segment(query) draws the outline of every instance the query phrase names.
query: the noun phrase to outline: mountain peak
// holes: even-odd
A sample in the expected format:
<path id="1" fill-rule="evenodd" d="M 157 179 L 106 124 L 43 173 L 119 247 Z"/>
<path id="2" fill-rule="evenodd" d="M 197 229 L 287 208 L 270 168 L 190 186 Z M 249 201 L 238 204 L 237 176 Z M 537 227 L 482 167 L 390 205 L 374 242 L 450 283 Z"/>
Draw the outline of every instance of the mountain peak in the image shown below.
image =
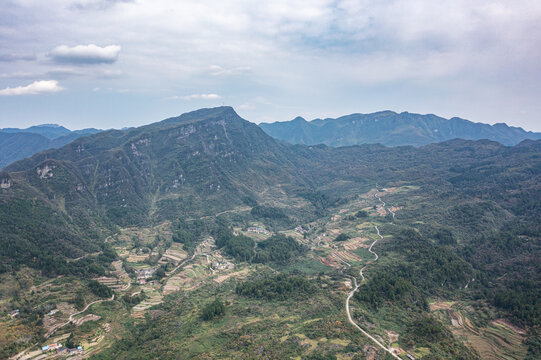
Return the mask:
<path id="1" fill-rule="evenodd" d="M 41 125 L 36 125 L 31 127 L 40 128 L 66 128 L 58 124 L 39 124 Z"/>
<path id="2" fill-rule="evenodd" d="M 199 122 L 214 118 L 221 117 L 225 120 L 234 119 L 242 119 L 231 106 L 219 106 L 221 107 L 208 108 L 204 108 L 185 113 L 182 114 L 176 117 L 172 117 L 164 120 L 158 123 L 149 125 L 150 126 L 159 125 L 161 126 L 166 125 L 170 125 L 184 123 L 195 122 Z"/>
<path id="3" fill-rule="evenodd" d="M 399 114 L 391 110 L 384 110 L 382 111 L 381 111 L 373 113 L 373 115 L 380 116 L 388 116 L 397 115 Z M 406 112 L 402 113 L 405 114 L 409 114 Z"/>

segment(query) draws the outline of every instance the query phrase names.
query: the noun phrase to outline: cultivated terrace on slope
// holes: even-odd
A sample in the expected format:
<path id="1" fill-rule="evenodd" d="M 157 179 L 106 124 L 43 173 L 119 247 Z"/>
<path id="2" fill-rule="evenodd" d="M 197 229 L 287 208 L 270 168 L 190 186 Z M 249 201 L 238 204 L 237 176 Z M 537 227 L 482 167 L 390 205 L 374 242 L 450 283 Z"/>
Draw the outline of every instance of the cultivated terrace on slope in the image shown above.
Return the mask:
<path id="1" fill-rule="evenodd" d="M 230 106 L 196 111 L 146 126 L 121 131 L 111 130 L 79 139 L 59 149 L 46 151 L 15 163 L 0 172 L 0 284 L 5 290 L 0 299 L 1 355 L 10 355 L 57 336 L 83 343 L 99 358 L 174 358 L 181 354 L 203 357 L 293 357 L 384 357 L 381 350 L 349 324 L 344 305 L 352 285 L 350 276 L 357 276 L 363 267 L 366 279 L 351 300 L 352 320 L 405 357 L 407 352 L 421 358 L 469 359 L 496 351 L 498 329 L 503 326 L 513 334 L 513 345 L 504 353 L 511 358 L 535 357 L 540 348 L 539 277 L 541 194 L 541 141 L 525 141 L 511 148 L 489 140 L 454 140 L 418 148 L 369 145 L 335 148 L 284 144 L 265 134 L 258 126 L 240 118 Z M 374 228 L 384 236 L 376 246 L 377 262 L 367 248 L 379 238 Z M 84 319 L 73 325 L 71 316 Z"/>

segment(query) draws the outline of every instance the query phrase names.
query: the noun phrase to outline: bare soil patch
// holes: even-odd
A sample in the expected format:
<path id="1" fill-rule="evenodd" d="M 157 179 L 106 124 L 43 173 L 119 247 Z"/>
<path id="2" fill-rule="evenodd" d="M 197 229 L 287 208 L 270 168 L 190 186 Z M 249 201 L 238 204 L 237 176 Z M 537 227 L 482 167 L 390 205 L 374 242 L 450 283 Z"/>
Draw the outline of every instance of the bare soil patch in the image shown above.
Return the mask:
<path id="1" fill-rule="evenodd" d="M 214 280 L 215 281 L 219 283 L 221 283 L 233 277 L 245 278 L 248 274 L 249 273 L 249 269 L 247 268 L 242 270 L 221 275 L 216 277 Z"/>

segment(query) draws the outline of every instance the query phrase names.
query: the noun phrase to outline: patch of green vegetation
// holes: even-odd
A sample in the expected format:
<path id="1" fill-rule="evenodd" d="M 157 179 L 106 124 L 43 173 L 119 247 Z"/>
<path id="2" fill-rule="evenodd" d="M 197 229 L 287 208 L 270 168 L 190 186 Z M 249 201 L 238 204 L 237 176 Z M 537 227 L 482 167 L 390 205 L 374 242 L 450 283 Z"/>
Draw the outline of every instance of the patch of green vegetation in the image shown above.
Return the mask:
<path id="1" fill-rule="evenodd" d="M 205 227 L 204 223 L 201 221 L 193 221 L 188 223 L 183 219 L 179 219 L 176 229 L 173 234 L 172 239 L 174 242 L 183 243 L 183 249 L 191 255 L 200 241 L 200 239 L 204 231 Z"/>
<path id="2" fill-rule="evenodd" d="M 527 354 L 525 360 L 533 360 L 541 358 L 541 336 L 537 335 L 534 335 L 527 339 L 527 341 L 525 342 L 528 347 Z"/>
<path id="3" fill-rule="evenodd" d="M 347 234 L 343 233 L 339 234 L 335 239 L 335 241 L 340 242 L 346 241 L 350 239 L 352 237 Z"/>
<path id="4" fill-rule="evenodd" d="M 239 261 L 251 261 L 255 253 L 254 249 L 255 243 L 253 239 L 243 235 L 234 235 L 230 228 L 225 225 L 221 225 L 214 231 L 213 235 L 215 239 L 216 246 L 219 248 L 223 248 L 227 254 L 233 257 Z"/>
<path id="5" fill-rule="evenodd" d="M 251 213 L 252 216 L 256 218 L 280 219 L 287 219 L 287 215 L 285 213 L 282 209 L 275 207 L 265 206 L 259 205 L 261 206 L 256 206 L 252 208 Z"/>
<path id="6" fill-rule="evenodd" d="M 367 218 L 369 215 L 367 211 L 363 210 L 359 210 L 359 211 L 355 213 L 355 217 L 358 218 Z"/>
<path id="7" fill-rule="evenodd" d="M 416 290 L 411 282 L 392 271 L 387 270 L 383 272 L 379 271 L 370 277 L 367 282 L 362 284 L 358 292 L 355 293 L 355 299 L 368 304 L 374 307 L 378 307 L 385 301 L 396 302 L 400 302 L 406 305 L 427 310 L 428 306 L 423 296 Z"/>
<path id="8" fill-rule="evenodd" d="M 237 294 L 255 298 L 260 298 L 268 300 L 283 300 L 295 297 L 298 298 L 307 296 L 313 294 L 316 290 L 316 286 L 303 277 L 299 276 L 278 275 L 274 277 L 269 277 L 258 280 L 249 280 L 238 284 L 235 290 Z"/>
<path id="9" fill-rule="evenodd" d="M 295 257 L 304 253 L 307 249 L 292 238 L 291 237 L 287 237 L 281 234 L 276 234 L 262 241 L 257 244 L 257 251 L 253 261 L 259 263 L 267 263 L 271 262 L 284 264 L 290 262 Z"/>
<path id="10" fill-rule="evenodd" d="M 304 198 L 312 203 L 316 210 L 314 214 L 318 217 L 323 217 L 327 215 L 330 208 L 344 203 L 344 199 L 337 196 L 333 196 L 328 193 L 320 191 L 315 190 L 299 191 L 298 195 Z"/>
<path id="11" fill-rule="evenodd" d="M 269 263 L 271 262 L 283 264 L 289 262 L 292 258 L 305 252 L 307 250 L 292 238 L 279 234 L 274 235 L 266 239 L 261 241 L 256 244 L 252 238 L 242 235 L 234 235 L 229 227 L 221 225 L 213 233 L 217 246 L 224 249 L 226 253 L 232 256 L 239 261 L 244 261 L 258 263 Z"/>
<path id="12" fill-rule="evenodd" d="M 110 288 L 94 280 L 91 280 L 88 282 L 88 286 L 92 293 L 96 295 L 101 298 L 107 298 L 112 296 L 113 292 Z"/>
<path id="13" fill-rule="evenodd" d="M 494 296 L 493 301 L 494 305 L 509 312 L 514 317 L 524 322 L 536 325 L 541 324 L 541 290 L 536 283 L 527 279 L 522 280 L 515 280 L 507 284 L 507 289 L 497 291 Z"/>
<path id="14" fill-rule="evenodd" d="M 148 298 L 148 297 L 144 291 L 141 291 L 139 294 L 135 295 L 125 294 L 122 298 L 122 300 L 125 304 L 128 309 L 129 309 L 140 303 L 146 299 Z"/>
<path id="15" fill-rule="evenodd" d="M 201 318 L 205 321 L 209 321 L 222 316 L 225 314 L 225 306 L 221 300 L 217 299 L 213 300 L 215 301 L 209 303 L 202 309 L 201 314 Z"/>
<path id="16" fill-rule="evenodd" d="M 478 355 L 474 354 L 465 346 L 455 341 L 453 336 L 450 331 L 445 328 L 440 322 L 430 317 L 422 316 L 412 321 L 409 325 L 401 340 L 401 344 L 407 348 L 417 347 L 430 349 L 430 354 L 423 356 L 423 359 L 439 358 L 443 356 L 450 358 L 459 360 L 478 359 Z"/>

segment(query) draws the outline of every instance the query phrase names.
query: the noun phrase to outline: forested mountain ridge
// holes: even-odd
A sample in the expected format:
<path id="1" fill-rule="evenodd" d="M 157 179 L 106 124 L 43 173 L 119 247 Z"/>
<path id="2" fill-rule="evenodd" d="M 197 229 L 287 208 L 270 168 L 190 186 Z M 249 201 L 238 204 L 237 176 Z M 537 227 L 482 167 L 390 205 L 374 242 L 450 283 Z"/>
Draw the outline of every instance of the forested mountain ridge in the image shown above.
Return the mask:
<path id="1" fill-rule="evenodd" d="M 539 276 L 541 193 L 541 140 L 526 140 L 512 147 L 488 140 L 452 140 L 424 146 L 386 147 L 378 144 L 341 147 L 291 145 L 274 139 L 256 125 L 239 117 L 231 107 L 203 109 L 142 127 L 107 131 L 81 138 L 59 149 L 51 149 L 10 165 L 0 175 L 0 278 L 23 278 L 29 267 L 48 280 L 64 274 L 80 280 L 115 274 L 110 262 L 121 257 L 126 268 L 158 266 L 157 262 L 173 242 L 194 257 L 203 259 L 208 275 L 219 270 L 196 247 L 213 239 L 216 250 L 210 253 L 222 262 L 224 257 L 244 270 L 273 268 L 272 272 L 296 273 L 300 267 L 306 289 L 291 297 L 276 292 L 291 290 L 300 280 L 295 277 L 263 278 L 235 286 L 210 279 L 211 288 L 227 297 L 234 293 L 241 297 L 284 301 L 310 295 L 327 304 L 331 297 L 312 283 L 334 286 L 336 298 L 319 311 L 328 316 L 331 306 L 337 319 L 345 321 L 341 285 L 347 270 L 324 267 L 333 280 L 313 276 L 326 250 L 310 258 L 327 225 L 300 235 L 295 227 L 328 222 L 362 237 L 370 234 L 373 224 L 378 224 L 386 238 L 377 244 L 381 259 L 367 269 L 363 292 L 374 296 L 358 296 L 353 300 L 371 307 L 387 306 L 417 319 L 408 326 L 419 328 L 441 326 L 415 322 L 427 313 L 427 298 L 480 299 L 524 327 L 535 328 L 541 320 L 538 310 Z M 168 352 L 171 346 L 161 334 L 169 331 L 188 336 L 166 317 L 157 322 L 150 319 L 136 331 L 150 342 L 121 344 L 111 348 L 121 358 L 138 357 L 138 351 L 148 351 L 149 359 Z M 156 228 L 165 223 L 172 224 L 165 233 L 144 243 L 136 236 L 120 238 L 119 234 L 132 229 Z M 186 296 L 191 305 L 179 309 L 176 300 L 167 303 L 168 311 L 184 312 L 193 307 L 191 292 L 170 294 L 168 300 Z M 255 223 L 276 232 L 276 236 L 254 239 L 246 229 Z M 161 287 L 178 278 L 167 262 L 155 279 Z M 432 349 L 446 359 L 468 351 L 445 344 Z M 396 220 L 384 209 L 383 215 L 374 194 L 379 194 L 396 210 Z M 351 210 L 339 208 L 362 202 L 366 218 L 358 218 Z M 24 315 L 48 312 L 38 305 L 28 304 Z M 145 296 L 140 294 L 111 306 L 142 302 Z M 112 295 L 90 281 L 91 288 L 108 297 Z M 218 317 L 233 310 L 219 305 Z M 359 248 L 356 256 L 366 256 L 366 249 Z M 255 289 L 261 285 L 269 288 L 260 294 Z M 229 334 L 226 344 L 234 341 L 236 334 Z M 235 316 L 251 313 L 239 308 Z M 144 263 L 135 260 L 147 253 Z M 315 313 L 307 308 L 307 320 Z M 419 339 L 409 338 L 411 344 L 420 343 Z M 307 270 L 299 265 L 311 262 Z M 474 277 L 475 283 L 464 289 Z"/>
<path id="2" fill-rule="evenodd" d="M 254 124 L 241 119 L 231 108 L 218 108 L 198 111 L 147 126 L 123 131 L 112 130 L 81 138 L 59 149 L 52 149 L 8 166 L 1 176 L 2 186 L 0 192 L 2 219 L 5 225 L 0 228 L 7 246 L 2 247 L 3 264 L 16 260 L 28 264 L 27 256 L 40 258 L 55 254 L 75 258 L 96 245 L 82 241 L 81 237 L 95 240 L 116 225 L 141 225 L 181 216 L 208 215 L 240 205 L 260 191 L 267 191 L 280 183 L 286 188 L 310 186 L 311 178 L 302 174 L 303 167 L 297 164 L 304 149 L 296 156 L 292 147 L 281 144 L 268 136 Z M 37 207 L 44 213 L 44 217 L 36 218 L 21 215 L 20 211 L 28 211 Z M 47 216 L 52 216 L 41 236 L 31 235 L 36 233 Z M 42 250 L 44 244 L 58 242 L 61 237 L 65 246 L 47 246 Z M 14 231 L 15 227 L 22 227 L 29 231 Z M 36 215 L 40 212 L 31 210 L 29 214 Z M 62 231 L 55 231 L 57 225 Z"/>
<path id="3" fill-rule="evenodd" d="M 470 140 L 488 139 L 499 142 L 505 145 L 514 145 L 525 139 L 541 139 L 541 133 L 530 132 L 517 127 L 510 127 L 503 123 L 492 125 L 477 123 L 455 117 L 449 120 L 432 114 L 424 115 L 405 112 L 397 113 L 390 111 L 383 111 L 369 114 L 351 114 L 334 119 L 330 118 L 307 121 L 300 116 L 290 121 L 259 124 L 261 128 L 270 135 L 276 138 L 290 143 L 307 145 L 324 144 L 331 146 L 346 146 L 360 144 L 371 144 L 380 143 L 387 146 L 395 146 L 408 145 L 419 146 L 458 138 Z"/>
<path id="4" fill-rule="evenodd" d="M 55 125 L 41 125 L 29 127 L 25 129 L 11 128 L 0 129 L 0 169 L 15 161 L 31 156 L 34 154 L 50 148 L 59 148 L 80 137 L 100 132 L 102 130 L 94 129 L 87 129 L 72 131 L 61 126 Z"/>
<path id="5" fill-rule="evenodd" d="M 456 140 L 421 148 L 405 147 L 396 149 L 373 145 L 338 148 L 296 146 L 283 144 L 269 137 L 254 124 L 241 119 L 230 106 L 196 111 L 146 126 L 125 130 L 111 130 L 81 138 L 59 149 L 52 149 L 9 165 L 2 174 L 0 195 L 4 221 L 21 222 L 22 218 L 7 210 L 14 206 L 40 206 L 62 224 L 63 232 L 70 231 L 76 235 L 65 238 L 80 239 L 83 235 L 95 238 L 110 226 L 141 224 L 184 216 L 204 216 L 245 204 L 247 200 L 262 201 L 261 193 L 273 194 L 274 200 L 298 196 L 299 191 L 339 184 L 335 191 L 349 191 L 358 184 L 366 185 L 383 178 L 387 181 L 427 181 L 444 178 L 458 184 L 463 183 L 481 177 L 486 188 L 500 176 L 508 176 L 516 158 L 524 154 L 536 154 L 539 142 L 525 142 L 512 149 L 487 140 L 475 142 Z M 512 184 L 517 190 L 523 181 L 532 181 L 531 174 L 520 169 L 513 177 Z M 24 235 L 11 233 L 8 227 L 3 226 L 4 239 L 16 239 Z M 30 240 L 10 241 L 13 246 L 1 247 L 5 251 Z M 77 248 L 69 251 L 74 258 L 82 254 Z M 538 191 L 535 186 L 526 186 L 520 191 Z M 537 177 L 536 162 L 528 165 Z M 492 164 L 478 167 L 484 158 Z M 473 191 L 472 187 L 462 187 L 462 191 Z M 39 221 L 28 222 L 39 227 Z"/>

